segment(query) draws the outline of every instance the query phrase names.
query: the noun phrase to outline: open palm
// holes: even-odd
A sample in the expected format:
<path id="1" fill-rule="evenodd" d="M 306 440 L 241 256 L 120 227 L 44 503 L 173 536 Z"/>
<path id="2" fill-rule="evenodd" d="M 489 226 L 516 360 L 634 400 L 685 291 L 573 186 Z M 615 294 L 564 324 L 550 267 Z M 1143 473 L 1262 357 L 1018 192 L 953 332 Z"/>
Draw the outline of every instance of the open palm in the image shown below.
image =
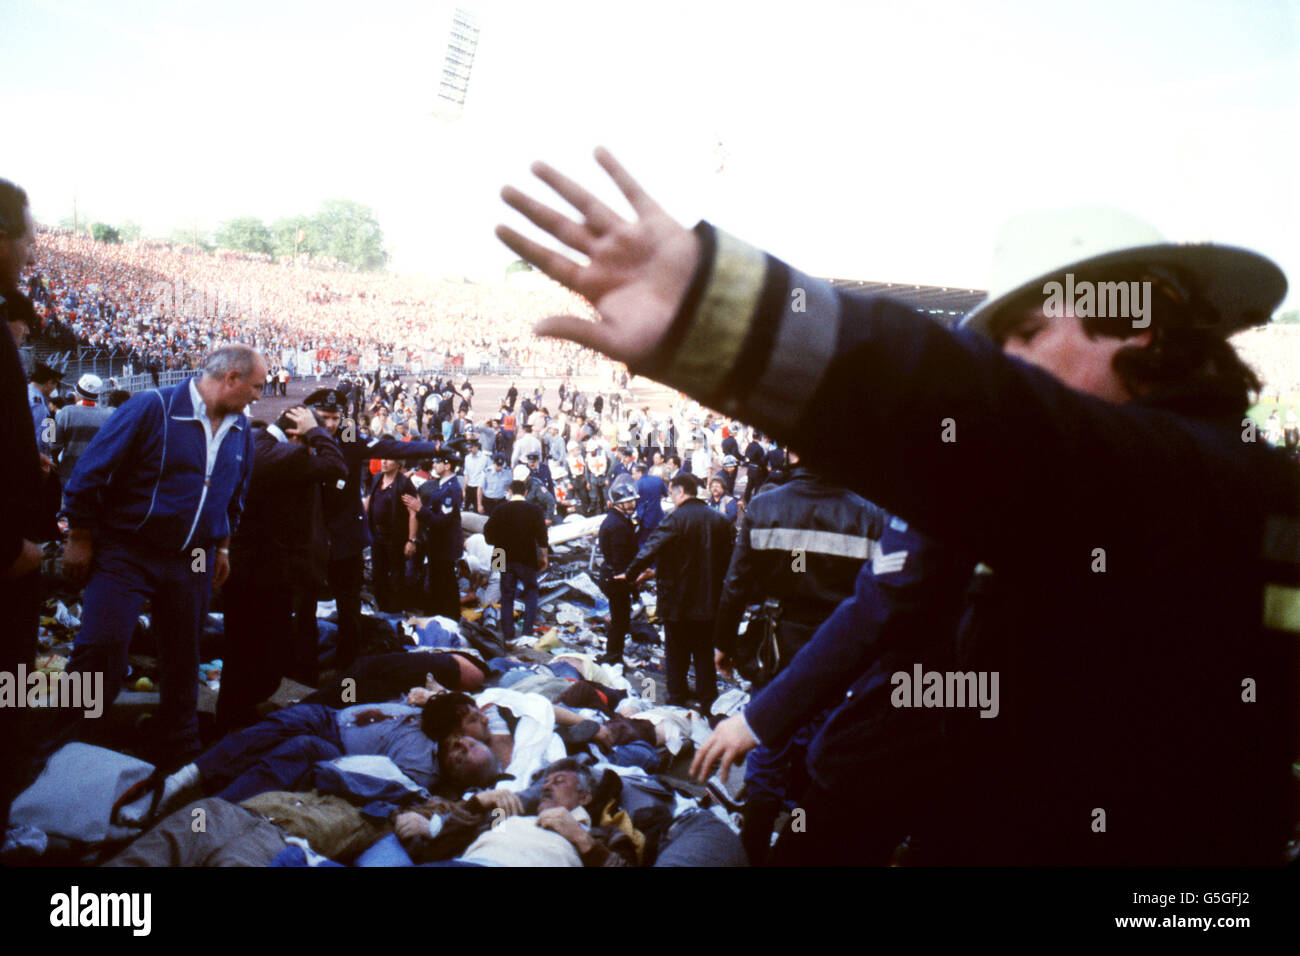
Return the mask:
<path id="1" fill-rule="evenodd" d="M 585 189 L 544 163 L 535 163 L 531 170 L 584 216 L 580 223 L 509 186 L 502 190 L 502 199 L 539 227 L 590 261 L 586 266 L 530 240 L 507 226 L 497 226 L 496 234 L 512 250 L 552 278 L 593 302 L 601 317 L 596 323 L 573 316 L 552 316 L 537 324 L 536 333 L 567 339 L 596 349 L 631 365 L 647 358 L 666 332 L 683 299 L 700 256 L 699 239 L 665 213 L 605 149 L 597 149 L 595 156 L 637 213 L 636 222 L 625 221 Z"/>

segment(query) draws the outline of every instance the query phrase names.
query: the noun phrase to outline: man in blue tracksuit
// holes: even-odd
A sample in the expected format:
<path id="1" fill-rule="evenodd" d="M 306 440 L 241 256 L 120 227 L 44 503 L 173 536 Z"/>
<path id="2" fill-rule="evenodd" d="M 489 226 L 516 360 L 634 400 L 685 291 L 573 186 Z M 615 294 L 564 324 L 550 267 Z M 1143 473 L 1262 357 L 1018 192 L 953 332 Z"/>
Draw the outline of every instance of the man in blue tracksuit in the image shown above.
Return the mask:
<path id="1" fill-rule="evenodd" d="M 635 515 L 637 526 L 637 544 L 638 548 L 646 541 L 654 530 L 664 519 L 662 500 L 669 495 L 668 487 L 660 477 L 649 474 L 644 463 L 639 461 L 632 465 L 631 474 L 634 479 L 638 497 Z"/>
<path id="2" fill-rule="evenodd" d="M 229 573 L 229 543 L 241 516 L 253 464 L 252 434 L 242 410 L 261 395 L 267 371 L 263 358 L 247 346 L 227 346 L 209 355 L 203 374 L 180 385 L 135 395 L 109 418 L 86 449 L 64 490 L 70 535 L 64 554 L 65 573 L 76 582 L 88 575 L 82 622 L 67 669 L 70 674 L 102 672 L 105 700 L 115 699 L 126 670 L 130 639 L 146 601 L 153 607 L 151 627 L 158 640 L 162 667 L 161 707 L 157 715 L 159 766 L 180 766 L 198 752 L 197 695 L 198 635 L 213 587 L 221 587 Z M 56 727 L 65 730 L 78 712 L 66 712 Z"/>
<path id="3" fill-rule="evenodd" d="M 1300 598 L 1300 472 L 1260 440 L 1244 414 L 1261 384 L 1226 339 L 1233 332 L 1265 321 L 1285 296 L 1286 278 L 1265 256 L 1227 246 L 1166 243 L 1152 227 L 1114 210 L 1071 210 L 1013 221 L 997 245 L 996 288 L 954 333 L 890 298 L 850 296 L 704 223 L 689 231 L 674 222 L 606 152 L 596 154 L 637 212 L 631 223 L 542 163 L 533 167 L 586 217 L 579 226 L 512 189 L 502 195 L 546 231 L 563 219 L 566 243 L 589 254 L 587 267 L 498 227 L 508 246 L 595 303 L 601 321 L 556 316 L 537 330 L 590 346 L 798 447 L 812 467 L 992 570 L 973 575 L 957 633 L 892 670 L 888 720 L 912 741 L 880 774 L 856 758 L 890 744 L 865 713 L 835 748 L 837 759 L 855 770 L 810 826 L 841 834 L 850 851 L 871 841 L 875 808 L 860 797 L 911 810 L 913 844 L 925 860 L 955 864 L 1210 865 L 1281 863 L 1292 832 Z M 700 771 L 719 755 L 737 754 L 740 720 L 701 747 Z M 847 422 L 856 429 L 853 448 L 836 441 Z M 937 711 L 942 735 L 921 739 Z M 823 627 L 843 629 L 842 606 Z M 965 692 L 978 679 L 978 703 Z"/>

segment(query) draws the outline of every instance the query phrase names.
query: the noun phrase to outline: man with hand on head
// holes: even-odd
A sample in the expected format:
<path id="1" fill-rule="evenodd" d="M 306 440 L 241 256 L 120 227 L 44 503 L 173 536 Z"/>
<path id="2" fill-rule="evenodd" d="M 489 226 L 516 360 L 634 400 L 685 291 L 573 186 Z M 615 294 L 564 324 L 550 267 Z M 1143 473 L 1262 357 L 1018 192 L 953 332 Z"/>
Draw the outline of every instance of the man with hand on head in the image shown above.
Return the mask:
<path id="1" fill-rule="evenodd" d="M 255 722 L 257 715 L 253 707 L 274 693 L 282 677 L 293 672 L 293 588 L 309 586 L 322 576 L 324 532 L 320 486 L 346 478 L 346 463 L 339 447 L 308 407 L 298 406 L 285 411 L 273 425 L 253 431 L 254 463 L 243 519 L 232 541 L 232 573 L 223 594 L 227 643 L 216 717 L 223 734 Z"/>

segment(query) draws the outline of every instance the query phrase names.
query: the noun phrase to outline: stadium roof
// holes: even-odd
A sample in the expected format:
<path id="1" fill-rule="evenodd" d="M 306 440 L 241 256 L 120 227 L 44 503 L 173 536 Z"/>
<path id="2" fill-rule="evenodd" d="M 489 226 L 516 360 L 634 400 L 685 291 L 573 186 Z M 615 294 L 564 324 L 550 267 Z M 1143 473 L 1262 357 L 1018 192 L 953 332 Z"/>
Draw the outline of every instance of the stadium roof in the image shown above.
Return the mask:
<path id="1" fill-rule="evenodd" d="M 932 315 L 935 319 L 947 325 L 951 325 L 984 298 L 986 293 L 982 290 L 844 279 L 830 279 L 831 284 L 844 292 L 861 295 L 886 295 Z"/>

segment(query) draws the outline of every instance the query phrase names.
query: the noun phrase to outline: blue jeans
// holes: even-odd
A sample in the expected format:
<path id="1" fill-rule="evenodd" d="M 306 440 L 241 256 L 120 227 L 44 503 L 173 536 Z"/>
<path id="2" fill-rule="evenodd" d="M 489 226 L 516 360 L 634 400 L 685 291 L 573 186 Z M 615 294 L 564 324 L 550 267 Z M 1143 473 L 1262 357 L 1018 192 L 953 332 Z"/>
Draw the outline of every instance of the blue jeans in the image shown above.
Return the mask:
<path id="1" fill-rule="evenodd" d="M 195 761 L 200 773 L 205 791 L 233 803 L 273 790 L 294 790 L 310 772 L 316 761 L 334 759 L 344 754 L 335 710 L 318 704 L 299 704 L 275 712 L 259 723 L 227 736 Z"/>
<path id="2" fill-rule="evenodd" d="M 198 636 L 210 597 L 212 574 L 216 556 L 214 546 L 207 547 L 202 571 L 194 570 L 197 559 L 189 552 L 163 552 L 107 535 L 96 539 L 91 576 L 84 593 L 83 622 L 67 667 L 68 673 L 102 673 L 105 709 L 117 696 L 127 669 L 130 641 L 146 601 L 152 604 L 151 630 L 157 637 L 161 661 L 161 703 L 156 719 L 159 753 L 157 763 L 165 767 L 181 766 L 200 751 L 197 714 Z M 70 729 L 65 721 L 59 730 Z M 63 711 L 78 716 L 80 711 Z"/>
<path id="3" fill-rule="evenodd" d="M 724 823 L 707 810 L 691 809 L 675 820 L 664 837 L 664 844 L 655 863 L 654 867 L 738 867 L 747 865 L 747 859 L 739 837 Z"/>
<path id="4" fill-rule="evenodd" d="M 518 562 L 508 562 L 505 570 L 501 572 L 501 628 L 503 638 L 508 642 L 513 640 L 515 636 L 513 611 L 517 584 L 523 584 L 525 605 L 523 628 L 525 635 L 532 634 L 537 614 L 539 601 L 539 591 L 537 581 L 538 570 Z"/>

